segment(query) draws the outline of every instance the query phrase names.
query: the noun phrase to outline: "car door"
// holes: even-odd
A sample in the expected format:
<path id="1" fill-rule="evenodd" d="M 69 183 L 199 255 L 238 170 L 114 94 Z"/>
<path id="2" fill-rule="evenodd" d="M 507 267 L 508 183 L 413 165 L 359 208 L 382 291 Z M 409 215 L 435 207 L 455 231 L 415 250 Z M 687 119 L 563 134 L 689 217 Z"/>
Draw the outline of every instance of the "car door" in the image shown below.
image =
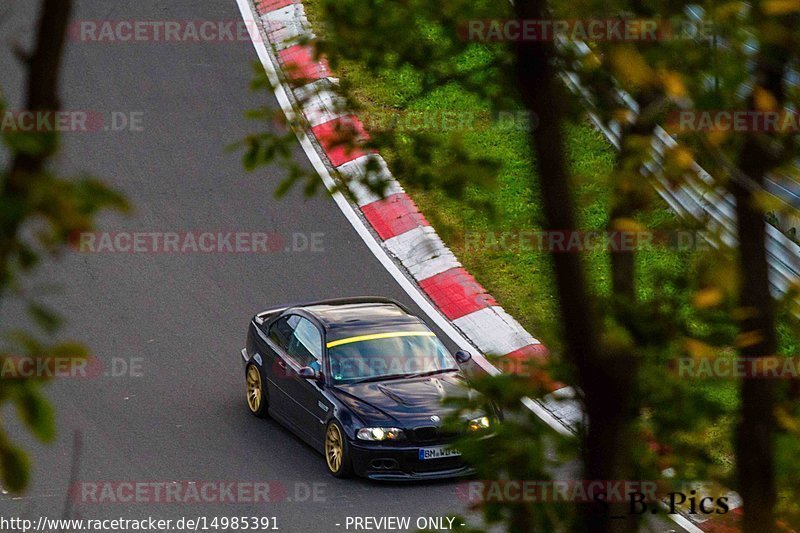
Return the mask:
<path id="1" fill-rule="evenodd" d="M 259 325 L 259 333 L 257 340 L 258 352 L 263 359 L 263 366 L 270 412 L 279 417 L 285 417 L 288 406 L 287 388 L 284 383 L 286 378 L 285 365 L 286 351 L 296 325 L 300 317 L 293 315 L 289 315 L 280 318 L 270 324 Z"/>
<path id="2" fill-rule="evenodd" d="M 288 416 L 291 416 L 293 423 L 307 435 L 314 442 L 321 443 L 324 430 L 323 426 L 331 405 L 326 401 L 322 392 L 323 385 L 315 380 L 303 378 L 298 375 L 299 369 L 303 367 L 311 367 L 319 372 L 322 368 L 323 339 L 320 331 L 312 321 L 300 316 L 294 328 L 286 350 L 285 368 L 287 379 L 285 383 L 288 400 Z"/>

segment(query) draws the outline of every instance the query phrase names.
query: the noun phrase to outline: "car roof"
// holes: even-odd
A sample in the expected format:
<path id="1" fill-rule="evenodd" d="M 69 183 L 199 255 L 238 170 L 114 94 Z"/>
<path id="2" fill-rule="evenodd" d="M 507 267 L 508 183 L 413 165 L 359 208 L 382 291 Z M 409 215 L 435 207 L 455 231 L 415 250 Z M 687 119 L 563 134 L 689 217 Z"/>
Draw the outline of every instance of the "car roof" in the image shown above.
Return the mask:
<path id="1" fill-rule="evenodd" d="M 423 321 L 396 304 L 389 302 L 360 302 L 358 303 L 324 304 L 313 304 L 303 308 L 307 312 L 313 315 L 325 328 L 328 342 L 353 336 L 376 333 L 401 331 L 428 330 Z"/>

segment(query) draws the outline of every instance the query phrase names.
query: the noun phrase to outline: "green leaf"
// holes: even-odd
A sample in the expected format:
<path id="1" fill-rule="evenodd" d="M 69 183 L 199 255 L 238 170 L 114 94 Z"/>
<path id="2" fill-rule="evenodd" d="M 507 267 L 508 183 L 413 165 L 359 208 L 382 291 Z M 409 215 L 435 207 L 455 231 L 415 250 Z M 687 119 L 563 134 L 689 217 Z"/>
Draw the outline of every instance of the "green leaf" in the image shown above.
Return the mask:
<path id="1" fill-rule="evenodd" d="M 249 139 L 247 145 L 247 149 L 243 157 L 243 164 L 245 169 L 249 172 L 253 171 L 258 165 L 258 156 L 260 147 L 260 143 L 254 139 Z"/>
<path id="2" fill-rule="evenodd" d="M 85 358 L 89 356 L 89 350 L 83 345 L 76 342 L 64 342 L 66 343 L 59 344 L 50 348 L 49 353 L 54 357 L 79 358 Z"/>
<path id="3" fill-rule="evenodd" d="M 30 386 L 24 388 L 22 393 L 15 398 L 15 404 L 19 415 L 22 420 L 35 436 L 43 442 L 52 442 L 56 435 L 54 411 L 51 405 L 41 394 L 38 389 Z"/>
<path id="4" fill-rule="evenodd" d="M 51 334 L 56 332 L 60 327 L 62 323 L 62 319 L 58 314 L 42 305 L 35 303 L 31 303 L 28 308 L 28 311 L 31 317 L 36 323 L 40 327 L 46 332 Z"/>
<path id="5" fill-rule="evenodd" d="M 7 490 L 14 493 L 20 493 L 28 486 L 30 478 L 30 465 L 27 455 L 20 448 L 14 447 L 1 440 L 0 441 L 0 474 L 3 487 Z"/>
<path id="6" fill-rule="evenodd" d="M 23 330 L 15 329 L 5 333 L 5 336 L 11 344 L 18 348 L 25 354 L 40 354 L 45 352 L 41 342 L 36 337 Z"/>
<path id="7" fill-rule="evenodd" d="M 295 165 L 293 165 L 288 168 L 290 175 L 279 184 L 274 193 L 275 198 L 279 199 L 284 197 L 302 177 L 302 171 Z"/>

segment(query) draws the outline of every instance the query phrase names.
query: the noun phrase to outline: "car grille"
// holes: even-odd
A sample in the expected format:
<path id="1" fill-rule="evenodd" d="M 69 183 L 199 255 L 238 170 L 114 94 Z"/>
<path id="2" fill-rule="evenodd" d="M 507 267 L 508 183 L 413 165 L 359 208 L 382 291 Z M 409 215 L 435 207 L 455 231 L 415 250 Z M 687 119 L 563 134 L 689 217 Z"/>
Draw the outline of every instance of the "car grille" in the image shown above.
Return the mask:
<path id="1" fill-rule="evenodd" d="M 421 443 L 427 443 L 445 440 L 451 440 L 458 436 L 455 433 L 444 431 L 440 428 L 436 426 L 421 426 L 413 429 L 411 433 L 414 442 Z"/>
<path id="2" fill-rule="evenodd" d="M 415 441 L 420 442 L 431 442 L 437 439 L 438 435 L 438 428 L 434 426 L 424 426 L 418 427 L 413 429 L 413 434 Z"/>

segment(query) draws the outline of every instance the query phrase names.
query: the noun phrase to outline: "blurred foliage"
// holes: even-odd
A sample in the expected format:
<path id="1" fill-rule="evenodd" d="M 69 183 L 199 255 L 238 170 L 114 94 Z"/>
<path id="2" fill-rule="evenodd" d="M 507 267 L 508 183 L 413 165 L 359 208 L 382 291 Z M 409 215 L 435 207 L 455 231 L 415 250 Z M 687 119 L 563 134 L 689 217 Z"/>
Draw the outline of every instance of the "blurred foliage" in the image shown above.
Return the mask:
<path id="1" fill-rule="evenodd" d="M 59 134 L 52 132 L 25 132 L 9 130 L 1 133 L 5 161 L 9 161 L 8 168 L 0 170 L 0 303 L 14 299 L 24 302 L 34 331 L 0 329 L 0 406 L 8 401 L 14 405 L 18 417 L 36 438 L 43 442 L 52 442 L 56 434 L 54 409 L 44 395 L 43 386 L 48 380 L 46 372 L 34 371 L 31 377 L 20 376 L 21 364 L 52 366 L 55 359 L 81 360 L 87 357 L 87 348 L 77 342 L 57 342 L 53 341 L 64 320 L 57 312 L 38 301 L 41 291 L 26 289 L 21 280 L 48 259 L 58 259 L 70 243 L 71 236 L 92 229 L 96 215 L 107 208 L 126 212 L 129 206 L 123 197 L 97 180 L 87 177 L 58 177 L 47 163 L 59 150 Z M 11 440 L 4 425 L 0 424 L 0 484 L 8 491 L 19 493 L 28 486 L 31 474 L 30 461 L 25 451 Z M 42 165 L 43 170 L 32 173 L 19 171 L 19 157 L 26 157 Z M 0 117 L 9 112 L 0 92 Z"/>
<path id="2" fill-rule="evenodd" d="M 745 132 L 723 128 L 680 128 L 681 112 L 695 117 L 720 111 L 749 110 L 751 94 L 757 110 L 778 112 L 774 96 L 759 87 L 765 80 L 753 77 L 759 50 L 782 47 L 789 51 L 797 50 L 798 4 L 768 2 L 643 2 L 589 2 L 553 3 L 556 17 L 587 19 L 615 17 L 657 20 L 672 31 L 656 43 L 640 42 L 619 43 L 606 41 L 588 43 L 590 52 L 567 46 L 563 62 L 576 72 L 589 90 L 594 109 L 607 124 L 614 119 L 631 119 L 627 106 L 615 93 L 621 88 L 640 104 L 640 115 L 649 115 L 673 134 L 680 144 L 663 154 L 663 171 L 656 176 L 678 186 L 689 179 L 715 193 L 735 181 L 748 188 L 753 186 L 740 165 Z M 743 268 L 727 245 L 716 238 L 718 249 L 709 254 L 692 277 L 695 295 L 684 308 L 693 310 L 681 332 L 686 357 L 702 358 L 732 357 L 743 341 L 733 326 L 746 311 L 737 307 L 739 269 Z M 786 380 L 778 385 L 776 473 L 779 493 L 778 516 L 787 524 L 800 525 L 797 474 L 800 464 L 786 453 L 796 452 L 797 440 L 792 428 L 797 420 L 797 381 Z M 798 182 L 798 129 L 753 131 L 751 122 L 748 133 L 765 147 L 773 173 Z M 691 470 L 734 488 L 738 485 L 731 474 L 734 459 L 730 441 L 739 413 L 719 413 L 718 422 L 707 425 L 719 446 L 711 456 L 697 458 L 719 466 L 705 473 Z M 792 290 L 779 300 L 780 355 L 796 357 L 800 355 L 797 319 L 797 290 Z M 670 408 L 652 411 L 659 424 L 659 442 L 671 442 L 679 435 L 681 445 L 691 443 L 680 427 L 673 399 Z M 756 192 L 760 207 L 774 223 L 778 217 L 797 218 L 797 210 L 765 191 Z M 787 108 L 793 112 L 798 108 L 796 72 L 785 71 L 777 73 L 782 77 Z M 706 184 L 690 174 L 692 160 L 697 160 L 715 179 Z M 697 412 L 704 417 L 715 404 L 707 402 L 687 405 L 677 413 Z M 663 390 L 657 373 L 648 377 L 646 367 L 640 383 Z M 734 394 L 737 384 L 731 380 L 727 385 L 709 384 L 721 398 L 726 387 Z M 659 158 L 648 149 L 652 137 L 641 141 L 643 158 Z M 679 454 L 673 458 L 693 470 L 699 462 L 686 462 L 686 455 Z M 798 59 L 793 55 L 787 62 L 796 69 Z M 785 28 L 796 28 L 787 35 Z"/>
<path id="3" fill-rule="evenodd" d="M 580 206 L 583 211 L 610 214 L 621 202 L 634 219 L 607 220 L 617 227 L 632 228 L 657 208 L 653 179 L 677 186 L 685 183 L 696 160 L 715 177 L 708 191 L 723 189 L 729 180 L 744 180 L 736 164 L 742 137 L 718 130 L 670 131 L 671 117 L 683 110 L 746 109 L 752 78 L 754 53 L 775 37 L 770 17 L 800 11 L 800 4 L 789 2 L 744 3 L 553 1 L 551 5 L 554 19 L 576 20 L 633 18 L 657 20 L 665 31 L 658 41 L 588 41 L 588 48 L 560 45 L 555 61 L 561 68 L 575 73 L 587 91 L 590 107 L 604 124 L 635 120 L 617 92 L 623 88 L 638 102 L 646 123 L 663 124 L 680 142 L 662 155 L 650 150 L 655 131 L 622 131 L 623 154 L 601 183 L 616 192 L 610 197 Z M 668 268 L 646 263 L 647 277 L 637 271 L 637 299 L 623 310 L 613 294 L 595 287 L 601 311 L 605 352 L 633 351 L 638 367 L 635 401 L 634 479 L 658 480 L 663 491 L 685 489 L 685 482 L 702 482 L 709 486 L 735 488 L 732 434 L 740 413 L 736 380 L 692 378 L 678 372 L 683 361 L 735 357 L 738 341 L 738 262 L 735 252 L 712 227 L 671 219 L 668 229 L 703 230 L 713 245 Z M 323 87 L 338 94 L 338 110 L 361 116 L 395 116 L 405 112 L 488 111 L 491 118 L 522 109 L 513 77 L 513 42 L 474 42 L 463 37 L 469 21 L 512 18 L 508 2 L 453 0 L 306 0 L 306 8 L 319 39 L 313 42 L 317 55 L 328 59 L 338 82 Z M 540 398 L 552 390 L 552 382 L 575 383 L 574 369 L 554 356 L 545 366 L 474 381 L 484 399 L 465 403 L 450 423 L 483 408 L 487 398 L 504 409 L 504 423 L 493 426 L 491 438 L 465 438 L 458 445 L 478 470 L 477 478 L 543 480 L 574 476 L 562 467 L 582 460 L 574 440 L 557 436 L 520 403 L 521 398 Z M 463 136 L 457 131 L 416 131 L 394 125 L 370 130 L 365 142 L 356 131 L 342 133 L 341 143 L 379 149 L 401 181 L 415 189 L 456 198 L 471 209 L 492 211 L 497 177 L 500 167 L 527 168 L 515 161 L 497 161 L 480 152 L 465 150 Z M 776 460 L 780 496 L 778 514 L 786 524 L 800 524 L 799 403 L 797 382 L 781 382 Z M 279 160 L 291 170 L 279 193 L 301 182 L 307 195 L 316 192 L 320 179 L 292 162 L 293 129 L 308 126 L 300 121 L 272 127 L 243 141 L 247 169 Z M 579 520 L 575 505 L 492 503 L 477 504 L 488 523 L 502 523 L 510 531 L 572 531 Z M 792 313 L 799 291 L 793 290 L 776 302 L 779 309 L 780 356 L 800 357 L 800 327 Z M 766 136 L 783 176 L 797 180 L 795 135 Z M 584 121 L 586 101 L 571 95 L 568 104 L 571 121 Z M 764 210 L 775 215 L 797 213 L 764 192 Z M 380 195 L 384 190 L 376 163 L 362 182 Z M 560 355 L 557 333 L 544 335 L 555 356 Z M 251 117 L 275 121 L 276 111 L 262 108 Z M 797 86 L 787 84 L 787 99 L 796 110 Z M 253 87 L 262 89 L 272 84 L 260 70 Z M 453 108 L 431 108 L 431 93 Z M 339 176 L 338 188 L 347 195 L 350 176 Z M 520 210 L 534 212 L 527 198 L 518 198 Z M 765 110 L 771 106 L 769 95 L 756 95 Z M 657 162 L 661 171 L 642 173 L 642 167 Z M 446 233 L 453 219 L 434 220 Z M 302 87 L 307 80 L 287 80 L 292 85 Z M 764 17 L 752 18 L 752 9 L 760 9 Z"/>

